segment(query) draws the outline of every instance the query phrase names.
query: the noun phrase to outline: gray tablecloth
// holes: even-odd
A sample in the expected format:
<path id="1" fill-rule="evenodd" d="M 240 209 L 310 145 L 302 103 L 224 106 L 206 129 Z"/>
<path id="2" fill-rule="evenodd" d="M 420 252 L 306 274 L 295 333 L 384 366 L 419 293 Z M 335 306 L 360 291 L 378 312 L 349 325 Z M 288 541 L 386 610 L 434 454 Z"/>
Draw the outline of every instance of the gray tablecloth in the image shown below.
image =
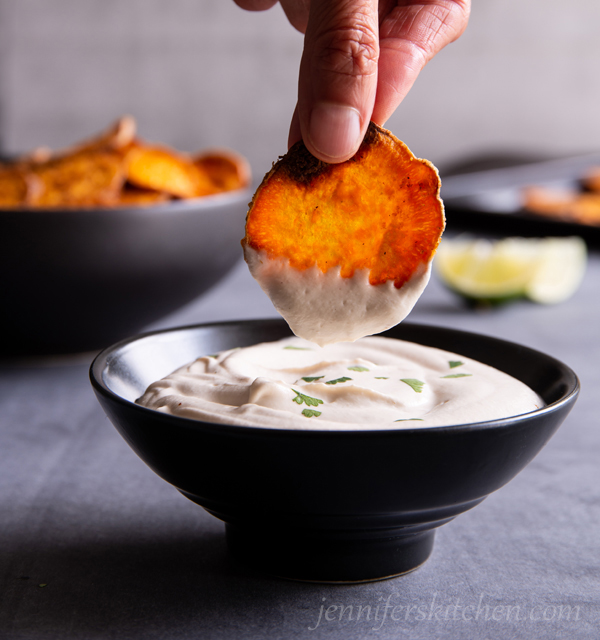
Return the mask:
<path id="1" fill-rule="evenodd" d="M 109 638 L 150 640 L 156 638 L 322 638 L 501 639 L 600 638 L 600 499 L 598 391 L 600 380 L 600 257 L 592 256 L 583 286 L 569 303 L 545 307 L 523 302 L 490 312 L 468 310 L 434 279 L 409 320 L 461 328 L 517 341 L 552 354 L 570 365 L 580 376 L 583 391 L 574 411 L 539 456 L 513 481 L 472 510 L 439 529 L 432 558 L 416 572 L 392 580 L 348 586 L 295 583 L 252 574 L 235 565 L 227 556 L 223 524 L 183 497 L 151 472 L 133 453 L 105 417 L 92 392 L 87 376 L 92 354 L 60 359 L 2 364 L 0 378 L 0 638 Z M 270 304 L 241 263 L 220 285 L 194 304 L 162 322 L 160 327 L 216 320 L 276 316 Z"/>

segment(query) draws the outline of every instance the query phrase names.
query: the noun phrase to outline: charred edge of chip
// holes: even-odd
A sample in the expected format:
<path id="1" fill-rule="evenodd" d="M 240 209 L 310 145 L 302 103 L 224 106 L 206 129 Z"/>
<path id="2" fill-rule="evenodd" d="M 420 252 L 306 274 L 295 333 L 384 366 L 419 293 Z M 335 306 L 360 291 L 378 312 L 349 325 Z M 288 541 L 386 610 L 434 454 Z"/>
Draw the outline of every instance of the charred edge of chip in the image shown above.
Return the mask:
<path id="1" fill-rule="evenodd" d="M 282 168 L 291 179 L 300 184 L 308 184 L 315 178 L 327 172 L 333 165 L 318 159 L 311 154 L 306 147 L 303 141 L 299 141 L 288 152 L 287 154 L 279 158 L 278 162 L 274 165 L 273 169 Z M 376 143 L 381 135 L 389 135 L 389 133 L 371 121 L 359 150 L 348 162 L 357 161 L 361 159 L 370 146 Z"/>
<path id="2" fill-rule="evenodd" d="M 361 145 L 361 148 L 369 146 L 373 144 L 378 140 L 380 136 L 391 136 L 391 133 L 378 125 L 371 121 L 367 129 L 365 136 Z"/>
<path id="3" fill-rule="evenodd" d="M 301 140 L 293 146 L 285 156 L 281 157 L 277 164 L 285 171 L 289 178 L 296 182 L 303 184 L 308 184 L 316 177 L 321 175 L 327 171 L 331 165 L 314 157 L 308 150 Z"/>

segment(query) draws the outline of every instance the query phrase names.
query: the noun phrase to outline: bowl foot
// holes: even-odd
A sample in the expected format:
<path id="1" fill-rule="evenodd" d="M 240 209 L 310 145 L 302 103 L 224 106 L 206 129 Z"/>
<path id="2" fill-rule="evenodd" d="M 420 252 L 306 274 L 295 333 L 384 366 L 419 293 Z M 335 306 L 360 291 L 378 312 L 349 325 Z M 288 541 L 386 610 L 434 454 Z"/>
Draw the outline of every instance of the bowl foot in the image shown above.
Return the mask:
<path id="1" fill-rule="evenodd" d="M 336 532 L 304 532 L 264 529 L 241 524 L 228 524 L 226 530 L 228 548 L 235 560 L 261 572 L 288 579 L 313 582 L 360 582 L 382 580 L 410 572 L 417 568 L 427 560 L 433 549 L 435 530 L 407 533 L 401 529 L 380 531 Z"/>

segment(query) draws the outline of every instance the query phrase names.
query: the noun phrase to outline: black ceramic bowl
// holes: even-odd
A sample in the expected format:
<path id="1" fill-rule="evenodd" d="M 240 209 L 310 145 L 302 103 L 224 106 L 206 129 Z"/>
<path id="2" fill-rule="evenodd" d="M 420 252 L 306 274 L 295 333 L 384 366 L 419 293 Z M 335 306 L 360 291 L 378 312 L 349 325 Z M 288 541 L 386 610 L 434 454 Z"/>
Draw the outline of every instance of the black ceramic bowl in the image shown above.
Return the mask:
<path id="1" fill-rule="evenodd" d="M 525 382 L 544 398 L 548 406 L 525 415 L 481 423 L 430 428 L 348 431 L 295 430 L 215 425 L 165 414 L 133 404 L 148 384 L 201 355 L 224 349 L 278 339 L 291 333 L 283 320 L 264 320 L 203 325 L 158 332 L 120 342 L 100 353 L 91 366 L 91 381 L 103 409 L 131 447 L 160 476 L 225 523 L 229 550 L 240 560 L 264 572 L 290 578 L 317 581 L 358 581 L 384 578 L 413 570 L 427 559 L 433 547 L 435 528 L 474 506 L 510 480 L 534 458 L 562 422 L 576 400 L 579 389 L 578 378 L 566 365 L 542 353 L 502 340 L 449 329 L 403 323 L 383 335 L 449 350 L 485 362 Z"/>
<path id="2" fill-rule="evenodd" d="M 222 278 L 242 255 L 240 244 L 250 191 L 242 190 L 192 200 L 172 202 L 147 207 L 31 210 L 0 210 L 0 286 L 3 308 L 0 318 L 0 355 L 26 355 L 60 353 L 97 349 L 131 335 L 197 297 Z"/>

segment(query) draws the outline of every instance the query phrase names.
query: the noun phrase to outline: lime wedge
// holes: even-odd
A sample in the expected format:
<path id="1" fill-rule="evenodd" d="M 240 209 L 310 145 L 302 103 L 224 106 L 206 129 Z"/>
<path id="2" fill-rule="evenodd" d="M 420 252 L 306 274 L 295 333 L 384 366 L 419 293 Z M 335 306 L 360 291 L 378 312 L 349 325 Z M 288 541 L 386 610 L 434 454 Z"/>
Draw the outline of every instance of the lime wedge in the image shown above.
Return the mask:
<path id="1" fill-rule="evenodd" d="M 434 265 L 439 276 L 446 285 L 464 297 L 472 300 L 494 304 L 501 303 L 517 298 L 526 297 L 538 303 L 549 304 L 557 303 L 567 299 L 576 291 L 584 275 L 587 255 L 586 246 L 581 237 L 532 239 L 524 238 L 508 238 L 500 241 L 460 238 L 443 240 L 436 254 Z"/>
<path id="2" fill-rule="evenodd" d="M 578 288 L 583 278 L 586 269 L 587 255 L 586 246 L 583 239 L 576 237 L 568 238 L 548 238 L 540 242 L 539 253 L 533 275 L 529 282 L 525 292 L 527 297 L 536 302 L 544 304 L 552 304 L 561 302 L 572 296 Z"/>

